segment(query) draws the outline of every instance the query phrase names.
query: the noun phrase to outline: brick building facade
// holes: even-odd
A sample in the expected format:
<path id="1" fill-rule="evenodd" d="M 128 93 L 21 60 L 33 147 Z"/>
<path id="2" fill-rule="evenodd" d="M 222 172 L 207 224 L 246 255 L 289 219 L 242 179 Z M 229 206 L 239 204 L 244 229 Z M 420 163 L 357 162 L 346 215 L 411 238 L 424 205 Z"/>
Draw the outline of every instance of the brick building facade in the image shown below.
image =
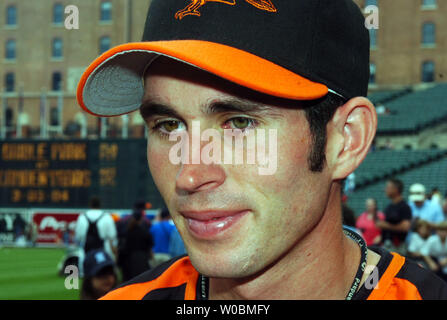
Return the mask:
<path id="1" fill-rule="evenodd" d="M 0 88 L 7 91 L 1 103 L 9 107 L 8 116 L 3 118 L 2 126 L 6 121 L 14 128 L 18 118 L 18 110 L 21 103 L 18 92 L 23 92 L 22 104 L 26 117 L 21 118 L 21 123 L 38 133 L 40 125 L 42 91 L 47 92 L 47 111 L 46 118 L 49 124 L 56 121 L 51 119 L 55 113 L 59 94 L 63 96 L 62 130 L 66 130 L 70 123 L 85 117 L 91 132 L 97 131 L 97 118 L 81 113 L 75 98 L 76 85 L 82 73 L 91 61 L 107 48 L 126 42 L 140 40 L 150 0 L 50 0 L 38 1 L 2 0 L 0 6 L 0 48 L 4 48 L 0 55 Z M 379 30 L 371 31 L 372 37 L 371 60 L 371 90 L 379 90 L 419 84 L 425 82 L 442 82 L 447 80 L 447 0 L 354 0 L 362 9 L 369 5 L 376 5 L 379 9 Z M 64 25 L 66 17 L 65 8 L 70 5 L 75 5 L 79 10 L 79 29 L 67 30 Z M 121 118 L 108 119 L 110 127 L 119 128 L 123 122 Z M 140 123 L 135 113 L 130 116 L 129 123 Z"/>

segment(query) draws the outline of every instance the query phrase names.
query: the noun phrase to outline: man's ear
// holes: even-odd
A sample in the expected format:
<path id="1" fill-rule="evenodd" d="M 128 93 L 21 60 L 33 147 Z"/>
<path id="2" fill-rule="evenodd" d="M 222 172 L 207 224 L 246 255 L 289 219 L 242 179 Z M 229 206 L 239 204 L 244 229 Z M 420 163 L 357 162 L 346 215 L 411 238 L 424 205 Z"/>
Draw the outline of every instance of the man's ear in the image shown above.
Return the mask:
<path id="1" fill-rule="evenodd" d="M 327 128 L 328 136 L 326 151 L 328 166 L 331 170 L 332 174 L 332 180 L 341 180 L 345 178 L 355 170 L 365 158 L 369 150 L 376 133 L 377 125 L 377 114 L 374 106 L 367 98 L 361 97 L 357 97 L 351 99 L 342 106 L 338 108 Z"/>

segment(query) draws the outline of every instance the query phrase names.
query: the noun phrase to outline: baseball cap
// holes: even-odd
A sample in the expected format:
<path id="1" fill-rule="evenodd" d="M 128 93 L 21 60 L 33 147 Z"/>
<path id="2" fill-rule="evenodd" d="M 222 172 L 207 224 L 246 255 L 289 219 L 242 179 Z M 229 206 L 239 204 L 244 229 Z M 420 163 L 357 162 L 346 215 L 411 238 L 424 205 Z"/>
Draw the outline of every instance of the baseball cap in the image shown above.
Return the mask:
<path id="1" fill-rule="evenodd" d="M 419 183 L 416 183 L 410 186 L 410 188 L 409 193 L 410 191 L 409 199 L 410 201 L 415 202 L 420 201 L 424 201 L 425 199 L 425 193 L 426 191 L 424 185 L 423 185 Z"/>
<path id="2" fill-rule="evenodd" d="M 81 77 L 77 92 L 78 103 L 86 112 L 101 116 L 114 116 L 128 113 L 140 108 L 144 92 L 143 77 L 153 61 L 161 55 L 189 64 L 246 88 L 275 97 L 296 100 L 316 100 L 331 92 L 347 99 L 357 96 L 366 96 L 369 78 L 369 37 L 360 8 L 351 0 L 295 0 L 291 1 L 269 0 L 222 0 L 218 1 L 178 0 L 153 0 L 148 11 L 142 41 L 123 44 L 110 49 L 94 60 Z"/>
<path id="3" fill-rule="evenodd" d="M 96 275 L 103 269 L 110 266 L 114 266 L 115 264 L 111 257 L 102 249 L 97 249 L 88 252 L 85 258 L 84 263 L 84 277 L 92 277 Z"/>

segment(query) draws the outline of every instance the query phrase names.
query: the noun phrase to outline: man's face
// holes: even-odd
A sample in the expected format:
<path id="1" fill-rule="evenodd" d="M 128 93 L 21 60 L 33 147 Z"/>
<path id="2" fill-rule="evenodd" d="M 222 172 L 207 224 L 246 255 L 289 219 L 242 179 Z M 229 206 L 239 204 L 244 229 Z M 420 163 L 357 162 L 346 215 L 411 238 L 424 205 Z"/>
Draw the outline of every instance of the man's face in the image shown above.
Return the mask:
<path id="1" fill-rule="evenodd" d="M 366 207 L 368 212 L 374 212 L 376 209 L 376 201 L 375 203 L 374 199 L 367 199 L 366 202 Z"/>
<path id="2" fill-rule="evenodd" d="M 424 202 L 425 201 L 416 201 L 413 203 L 417 206 L 415 207 L 421 208 L 423 206 Z"/>
<path id="3" fill-rule="evenodd" d="M 444 241 L 447 237 L 447 229 L 439 229 L 438 228 L 437 233 L 442 240 Z"/>
<path id="4" fill-rule="evenodd" d="M 385 192 L 387 196 L 387 197 L 391 198 L 395 197 L 398 193 L 398 189 L 397 188 L 392 181 L 388 181 L 385 188 Z"/>
<path id="5" fill-rule="evenodd" d="M 207 73 L 161 57 L 151 65 L 149 73 L 145 80 L 145 99 L 150 99 L 152 104 L 144 108 L 150 109 L 156 106 L 160 110 L 166 107 L 175 112 L 150 114 L 146 119 L 149 129 L 147 153 L 150 171 L 159 190 L 183 239 L 192 263 L 200 273 L 213 277 L 238 278 L 251 275 L 264 269 L 293 247 L 320 219 L 325 209 L 332 181 L 327 169 L 320 173 L 314 173 L 309 170 L 307 161 L 310 150 L 311 137 L 304 111 L 298 108 L 285 107 L 282 101 L 275 104 L 264 104 L 261 111 L 234 111 L 225 103 L 237 99 L 244 101 L 245 105 L 259 105 L 264 96 L 254 94 L 250 91 L 232 85 Z M 177 141 L 169 141 L 165 134 L 171 131 L 186 131 L 191 141 L 192 121 L 200 121 L 200 130 L 212 128 L 222 133 L 224 129 L 236 128 L 273 129 L 277 131 L 277 171 L 272 175 L 259 175 L 258 165 L 242 164 L 173 164 L 169 158 L 169 151 Z M 217 213 L 228 217 L 212 221 L 211 217 Z M 202 141 L 201 148 L 208 143 Z"/>
<path id="6" fill-rule="evenodd" d="M 425 238 L 429 236 L 430 232 L 430 230 L 428 226 L 429 225 L 424 225 L 420 226 L 417 230 L 417 231 L 421 237 Z"/>

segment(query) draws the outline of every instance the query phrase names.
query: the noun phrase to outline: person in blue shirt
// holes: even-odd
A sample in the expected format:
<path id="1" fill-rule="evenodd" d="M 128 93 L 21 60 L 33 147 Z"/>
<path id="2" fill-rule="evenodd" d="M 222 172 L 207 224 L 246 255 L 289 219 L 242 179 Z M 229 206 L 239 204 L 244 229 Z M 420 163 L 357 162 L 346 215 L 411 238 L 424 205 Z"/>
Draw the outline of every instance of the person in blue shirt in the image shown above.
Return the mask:
<path id="1" fill-rule="evenodd" d="M 187 252 L 184 245 L 183 239 L 182 239 L 180 234 L 177 229 L 178 228 L 174 228 L 172 231 L 170 239 L 169 248 L 169 254 L 173 257 L 179 256 L 187 253 Z"/>
<path id="2" fill-rule="evenodd" d="M 426 198 L 426 194 L 425 187 L 421 184 L 418 183 L 411 185 L 410 190 L 409 202 L 408 203 L 412 211 L 413 219 L 419 219 L 427 221 L 433 224 L 437 224 L 444 221 L 444 215 L 441 206 L 436 202 L 430 200 Z"/>
<path id="3" fill-rule="evenodd" d="M 169 250 L 169 246 L 171 234 L 175 226 L 172 221 L 170 215 L 169 211 L 166 209 L 162 209 L 159 215 L 159 221 L 152 224 L 150 231 L 152 235 L 154 243 L 152 250 L 154 255 L 152 263 L 154 266 L 159 264 L 170 259 L 171 257 Z"/>

